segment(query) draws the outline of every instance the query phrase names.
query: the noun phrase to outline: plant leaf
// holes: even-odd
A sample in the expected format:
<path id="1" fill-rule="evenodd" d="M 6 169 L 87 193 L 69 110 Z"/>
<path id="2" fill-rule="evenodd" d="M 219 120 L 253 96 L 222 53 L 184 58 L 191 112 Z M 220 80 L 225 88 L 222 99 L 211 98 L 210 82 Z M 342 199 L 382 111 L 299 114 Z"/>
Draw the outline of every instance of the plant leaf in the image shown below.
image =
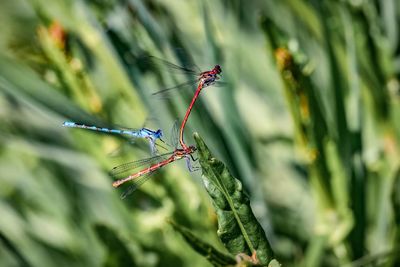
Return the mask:
<path id="1" fill-rule="evenodd" d="M 225 165 L 220 161 L 213 157 L 204 142 L 196 132 L 194 138 L 196 142 L 199 153 L 200 164 L 203 172 L 202 178 L 207 191 L 211 197 L 218 217 L 218 235 L 225 246 L 233 255 L 244 253 L 250 255 L 255 253 L 260 264 L 267 265 L 273 258 L 273 251 L 265 235 L 264 231 L 256 219 L 251 209 L 248 197 L 242 188 L 241 182 L 232 176 Z"/>
<path id="2" fill-rule="evenodd" d="M 197 237 L 188 229 L 172 221 L 168 221 L 174 228 L 177 231 L 183 236 L 186 241 L 195 251 L 204 256 L 215 266 L 222 266 L 235 265 L 236 263 L 235 258 L 228 254 L 219 251 L 215 248 L 206 242 L 205 242 Z"/>

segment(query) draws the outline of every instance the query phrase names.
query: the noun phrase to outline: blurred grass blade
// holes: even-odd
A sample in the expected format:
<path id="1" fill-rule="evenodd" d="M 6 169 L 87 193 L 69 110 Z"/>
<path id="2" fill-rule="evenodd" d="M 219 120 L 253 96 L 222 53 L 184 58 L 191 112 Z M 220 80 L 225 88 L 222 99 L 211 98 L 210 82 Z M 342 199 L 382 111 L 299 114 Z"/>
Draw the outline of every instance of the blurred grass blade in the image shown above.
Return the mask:
<path id="1" fill-rule="evenodd" d="M 288 37 L 278 25 L 274 23 L 274 21 L 270 18 L 266 16 L 260 19 L 260 25 L 262 29 L 268 38 L 271 45 L 272 49 L 274 52 L 277 48 L 285 46 L 289 41 Z"/>
<path id="2" fill-rule="evenodd" d="M 349 138 L 349 133 L 348 124 L 344 100 L 347 92 L 343 71 L 340 67 L 340 63 L 337 56 L 335 48 L 332 41 L 333 38 L 329 23 L 325 20 L 321 20 L 323 27 L 323 32 L 326 48 L 328 59 L 329 57 L 331 76 L 332 78 L 330 82 L 333 95 L 332 101 L 334 106 L 337 137 L 338 140 L 341 144 L 340 149 L 340 153 L 343 158 L 343 162 L 350 162 L 348 160 L 350 151 Z M 330 9 L 328 3 L 326 6 L 321 4 L 321 15 L 329 16 Z"/>
<path id="3" fill-rule="evenodd" d="M 233 256 L 224 253 L 219 251 L 215 248 L 197 237 L 188 229 L 172 221 L 168 221 L 174 228 L 177 231 L 181 234 L 189 245 L 196 251 L 200 254 L 206 257 L 207 260 L 211 262 L 215 266 L 222 266 L 233 265 L 237 263 Z"/>
<path id="4" fill-rule="evenodd" d="M 241 182 L 232 176 L 225 165 L 217 159 L 213 158 L 205 143 L 198 134 L 194 134 L 194 138 L 196 142 L 199 153 L 200 164 L 202 168 L 203 175 L 202 176 L 206 189 L 210 195 L 218 217 L 218 226 L 219 224 L 218 234 L 225 247 L 234 255 L 241 253 L 252 254 L 256 253 L 257 258 L 261 264 L 266 264 L 273 259 L 273 251 L 265 235 L 264 231 L 256 219 L 251 209 L 248 197 L 243 191 Z"/>
<path id="5" fill-rule="evenodd" d="M 315 188 L 318 192 L 319 200 L 319 204 L 330 209 L 333 205 L 333 199 L 329 172 L 325 156 L 325 149 L 324 142 L 329 134 L 325 113 L 322 107 L 321 101 L 317 93 L 317 89 L 313 86 L 309 76 L 304 75 L 299 65 L 290 51 L 283 46 L 275 50 L 275 54 L 277 65 L 284 83 L 284 88 L 286 97 L 291 113 L 295 127 L 296 135 L 296 140 L 304 151 L 309 162 L 310 172 L 314 174 L 310 177 L 315 177 Z"/>
<path id="6" fill-rule="evenodd" d="M 1 232 L 0 233 L 0 244 L 1 244 L 8 249 L 9 252 L 16 258 L 19 263 L 19 266 L 29 267 L 32 266 L 27 260 L 21 252 L 13 243 L 8 237 Z"/>
<path id="7" fill-rule="evenodd" d="M 84 94 L 84 89 L 78 81 L 77 76 L 77 71 L 74 71 L 71 65 L 68 61 L 68 57 L 65 55 L 63 50 L 58 47 L 56 42 L 54 41 L 50 31 L 43 26 L 38 27 L 38 39 L 41 45 L 42 50 L 53 66 L 62 84 L 66 87 L 73 97 L 76 102 L 81 106 L 87 108 L 87 95 Z"/>
<path id="8" fill-rule="evenodd" d="M 397 174 L 396 172 L 394 182 L 392 194 L 391 199 L 392 197 L 392 202 L 394 213 L 395 221 L 399 231 L 400 229 L 400 169 L 398 169 Z"/>
<path id="9" fill-rule="evenodd" d="M 326 246 L 328 239 L 327 235 L 323 235 L 319 234 L 321 235 L 316 235 L 311 239 L 307 249 L 306 255 L 305 253 L 304 267 L 315 267 L 322 266 L 323 257 Z"/>
<path id="10" fill-rule="evenodd" d="M 396 173 L 395 175 L 392 194 L 391 196 L 393 209 L 394 211 L 394 216 L 396 228 L 395 229 L 396 235 L 394 243 L 394 251 L 400 252 L 400 248 L 400 168 L 399 168 Z M 397 257 L 393 257 L 393 265 L 387 265 L 390 266 L 400 266 L 400 257 L 397 253 Z"/>
<path id="11" fill-rule="evenodd" d="M 78 120 L 84 120 L 95 123 L 96 121 L 88 114 L 79 108 L 65 96 L 51 87 L 46 83 L 31 69 L 21 64 L 14 60 L 0 56 L 0 89 L 14 95 L 19 98 L 25 98 L 36 105 L 40 106 L 64 116 Z"/>
<path id="12" fill-rule="evenodd" d="M 133 256 L 130 252 L 126 246 L 126 242 L 124 242 L 118 237 L 114 231 L 107 226 L 100 224 L 94 225 L 94 229 L 98 237 L 106 248 L 107 253 L 103 262 L 103 266 L 137 266 L 134 261 Z"/>
<path id="13" fill-rule="evenodd" d="M 391 260 L 392 259 L 399 259 L 399 253 L 400 251 L 396 250 L 391 250 L 393 251 L 385 251 L 380 253 L 369 255 L 364 256 L 354 261 L 347 265 L 342 266 L 345 267 L 355 267 L 374 266 L 398 266 L 400 265 L 396 264 L 393 265 L 387 262 Z"/>

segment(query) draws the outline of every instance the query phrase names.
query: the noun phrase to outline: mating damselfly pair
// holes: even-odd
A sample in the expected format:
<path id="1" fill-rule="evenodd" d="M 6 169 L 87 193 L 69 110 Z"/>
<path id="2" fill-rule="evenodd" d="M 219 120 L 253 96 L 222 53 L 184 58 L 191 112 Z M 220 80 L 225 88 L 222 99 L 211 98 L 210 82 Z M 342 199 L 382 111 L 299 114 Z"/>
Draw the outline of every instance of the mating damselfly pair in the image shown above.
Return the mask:
<path id="1" fill-rule="evenodd" d="M 165 66 L 171 69 L 178 70 L 195 77 L 194 80 L 153 93 L 153 95 L 159 95 L 168 93 L 173 89 L 181 88 L 192 84 L 197 83 L 197 88 L 179 129 L 179 137 L 174 142 L 180 141 L 181 149 L 174 145 L 174 151 L 158 155 L 156 147 L 158 140 L 165 143 L 162 139 L 163 133 L 162 129 L 152 130 L 147 128 L 135 129 L 117 129 L 92 126 L 69 121 L 64 122 L 63 126 L 75 128 L 79 128 L 114 134 L 123 135 L 133 138 L 145 138 L 149 143 L 151 152 L 153 156 L 149 158 L 123 164 L 112 169 L 110 173 L 115 179 L 119 179 L 112 183 L 115 188 L 127 182 L 131 182 L 131 184 L 121 197 L 124 198 L 138 188 L 151 177 L 150 175 L 165 166 L 180 159 L 186 159 L 187 166 L 190 171 L 194 169 L 191 165 L 191 161 L 194 159 L 192 154 L 196 151 L 196 147 L 190 145 L 186 145 L 183 138 L 185 126 L 194 105 L 202 89 L 218 82 L 222 70 L 220 65 L 216 65 L 212 70 L 203 72 L 179 66 L 161 59 L 150 57 L 151 61 Z M 141 167 L 142 169 L 136 172 L 132 171 Z"/>

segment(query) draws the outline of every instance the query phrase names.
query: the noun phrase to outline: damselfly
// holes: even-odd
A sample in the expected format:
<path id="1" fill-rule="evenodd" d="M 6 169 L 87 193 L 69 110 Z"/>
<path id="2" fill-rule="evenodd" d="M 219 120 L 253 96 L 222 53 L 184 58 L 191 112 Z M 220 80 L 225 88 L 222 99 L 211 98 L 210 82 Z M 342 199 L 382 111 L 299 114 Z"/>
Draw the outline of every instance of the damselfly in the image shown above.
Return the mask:
<path id="1" fill-rule="evenodd" d="M 220 65 L 215 65 L 213 69 L 208 71 L 198 72 L 192 69 L 179 66 L 164 60 L 153 57 L 150 58 L 154 61 L 163 64 L 169 68 L 175 70 L 181 71 L 191 75 L 195 75 L 196 77 L 194 80 L 186 82 L 176 86 L 169 88 L 153 93 L 153 95 L 158 95 L 167 93 L 172 90 L 177 88 L 181 88 L 194 83 L 197 83 L 197 88 L 190 104 L 187 110 L 184 118 L 181 124 L 179 136 L 179 141 L 181 145 L 183 150 L 190 148 L 184 143 L 183 137 L 184 131 L 185 126 L 190 114 L 193 107 L 202 89 L 211 85 L 215 84 L 220 78 L 222 70 Z"/>
<path id="2" fill-rule="evenodd" d="M 85 129 L 102 132 L 115 134 L 128 136 L 134 138 L 143 138 L 149 141 L 150 148 L 153 155 L 155 155 L 157 151 L 156 147 L 156 143 L 157 139 L 164 143 L 164 141 L 160 138 L 164 135 L 161 129 L 154 131 L 150 129 L 146 128 L 136 129 L 130 129 L 126 128 L 116 129 L 101 127 L 94 126 L 90 126 L 70 121 L 63 122 L 63 126 L 73 128 L 78 128 Z"/>
<path id="3" fill-rule="evenodd" d="M 163 167 L 173 162 L 184 158 L 186 160 L 188 169 L 191 171 L 193 171 L 190 160 L 194 160 L 192 155 L 197 149 L 193 146 L 189 146 L 185 149 L 176 149 L 172 152 L 157 156 L 128 163 L 123 164 L 119 166 L 113 168 L 110 173 L 114 178 L 119 179 L 114 182 L 112 186 L 116 188 L 129 181 L 132 183 L 128 188 L 121 196 L 121 198 L 124 198 L 133 192 L 137 189 L 144 183 L 152 177 L 151 174 L 152 174 Z M 144 166 L 148 166 L 135 173 L 128 175 L 131 171 L 138 168 Z"/>

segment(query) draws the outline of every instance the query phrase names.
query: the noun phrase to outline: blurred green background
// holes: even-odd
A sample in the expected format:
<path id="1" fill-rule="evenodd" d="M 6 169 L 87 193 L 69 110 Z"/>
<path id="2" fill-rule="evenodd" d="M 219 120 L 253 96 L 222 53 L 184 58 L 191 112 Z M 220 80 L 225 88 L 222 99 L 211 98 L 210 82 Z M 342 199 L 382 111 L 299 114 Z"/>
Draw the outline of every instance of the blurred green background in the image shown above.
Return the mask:
<path id="1" fill-rule="evenodd" d="M 189 173 L 182 162 L 172 164 L 156 174 L 154 178 L 125 200 L 119 198 L 121 191 L 113 189 L 107 172 L 114 166 L 149 156 L 147 144 L 83 130 L 62 128 L 62 122 L 67 120 L 100 125 L 122 125 L 126 127 L 161 129 L 168 135 L 175 120 L 182 120 L 194 90 L 182 90 L 164 101 L 150 95 L 157 90 L 185 81 L 185 77 L 156 68 L 150 69 L 142 66 L 138 57 L 150 54 L 181 65 L 193 61 L 204 71 L 219 63 L 222 67 L 224 87 L 207 87 L 201 94 L 186 128 L 186 143 L 193 144 L 192 132 L 198 132 L 216 156 L 225 162 L 236 177 L 242 181 L 250 197 L 253 210 L 264 230 L 282 266 L 400 266 L 400 190 L 399 157 L 400 115 L 400 3 L 394 0 L 364 0 L 322 1 L 318 0 L 254 1 L 107 0 L 77 1 L 13 0 L 0 3 L 0 266 L 210 266 L 206 259 L 196 253 L 165 220 L 172 219 L 222 251 L 223 247 L 217 236 L 217 220 L 209 198 L 201 183 L 200 172 Z"/>

